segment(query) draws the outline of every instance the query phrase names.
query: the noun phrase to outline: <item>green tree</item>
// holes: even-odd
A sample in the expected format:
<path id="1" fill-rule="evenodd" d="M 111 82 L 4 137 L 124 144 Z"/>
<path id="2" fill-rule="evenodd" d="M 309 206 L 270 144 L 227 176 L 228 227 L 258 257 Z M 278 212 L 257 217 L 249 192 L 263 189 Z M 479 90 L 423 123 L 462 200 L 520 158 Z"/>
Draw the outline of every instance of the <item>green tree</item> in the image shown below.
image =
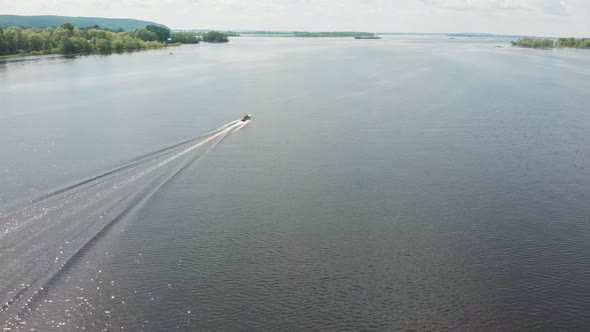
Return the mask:
<path id="1" fill-rule="evenodd" d="M 41 34 L 39 34 L 35 33 L 30 36 L 29 39 L 30 50 L 39 51 L 43 50 L 45 47 L 43 38 Z"/>
<path id="2" fill-rule="evenodd" d="M 65 23 L 61 25 L 61 29 L 62 28 L 68 31 L 68 35 L 71 36 L 73 35 L 74 28 L 75 28 L 73 24 L 69 22 L 65 22 Z"/>
<path id="3" fill-rule="evenodd" d="M 172 32 L 171 35 L 170 34 L 173 43 L 192 44 L 198 44 L 200 40 L 199 36 L 196 33 L 192 32 Z"/>
<path id="4" fill-rule="evenodd" d="M 53 35 L 53 40 L 55 45 L 59 45 L 59 44 L 62 40 L 63 37 L 69 37 L 69 31 L 66 29 L 59 27 L 52 31 Z"/>
<path id="5" fill-rule="evenodd" d="M 202 36 L 202 40 L 206 42 L 213 43 L 224 43 L 229 41 L 226 35 L 220 32 L 214 31 L 209 31 L 211 32 L 204 33 Z"/>
<path id="6" fill-rule="evenodd" d="M 27 36 L 23 33 L 23 29 L 19 27 L 9 27 L 8 29 L 11 33 L 13 37 L 14 45 L 17 51 L 26 51 L 28 48 L 28 40 Z"/>
<path id="7" fill-rule="evenodd" d="M 586 38 L 577 39 L 575 38 L 561 38 L 556 42 L 557 47 L 580 48 L 590 48 L 589 45 L 589 41 L 590 39 Z"/>
<path id="8" fill-rule="evenodd" d="M 10 54 L 8 49 L 5 40 L 4 42 L 3 30 L 0 26 L 0 55 Z"/>
<path id="9" fill-rule="evenodd" d="M 112 42 L 112 47 L 114 51 L 119 52 L 123 52 L 125 49 L 125 45 L 123 42 L 122 38 L 119 36 Z"/>
<path id="10" fill-rule="evenodd" d="M 17 27 L 0 28 L 0 55 L 30 53 L 36 55 L 54 53 L 70 54 L 99 52 L 103 53 L 118 52 L 163 47 L 168 44 L 158 41 L 156 33 L 143 28 L 136 31 L 122 32 L 115 32 L 110 30 L 89 28 L 79 29 L 71 25 L 65 24 L 59 27 L 37 28 L 24 29 Z M 186 40 L 194 43 L 195 33 L 188 33 L 191 37 Z"/>
<path id="11" fill-rule="evenodd" d="M 121 41 L 123 45 L 123 49 L 129 51 L 134 50 L 132 49 L 137 49 L 135 41 L 137 40 L 127 34 L 125 34 L 121 37 Z"/>
<path id="12" fill-rule="evenodd" d="M 141 40 L 146 41 L 153 41 L 157 40 L 158 37 L 157 36 L 155 33 L 144 28 L 140 28 L 135 31 L 135 37 Z"/>
<path id="13" fill-rule="evenodd" d="M 89 29 L 86 33 L 89 38 L 107 39 L 106 33 L 105 31 L 92 28 L 94 29 Z"/>
<path id="14" fill-rule="evenodd" d="M 524 37 L 522 38 L 511 42 L 513 46 L 517 46 L 527 48 L 552 48 L 555 46 L 555 42 L 553 40 L 549 39 L 542 39 L 536 38 Z"/>
<path id="15" fill-rule="evenodd" d="M 67 36 L 63 36 L 59 45 L 59 49 L 61 53 L 66 54 L 72 54 L 77 53 L 76 45 L 73 42 L 71 38 Z"/>
<path id="16" fill-rule="evenodd" d="M 72 36 L 71 41 L 74 45 L 75 50 L 76 48 L 76 53 L 92 53 L 94 49 L 92 44 L 85 38 L 81 37 L 73 37 Z"/>
<path id="17" fill-rule="evenodd" d="M 165 28 L 153 25 L 147 25 L 145 29 L 152 32 L 156 34 L 157 38 L 158 41 L 162 42 L 166 42 L 170 36 L 170 30 Z"/>
<path id="18" fill-rule="evenodd" d="M 39 32 L 40 37 L 43 39 L 44 46 L 44 50 L 49 49 L 56 48 L 57 46 L 54 42 L 53 36 L 53 32 L 54 28 L 45 28 Z"/>
<path id="19" fill-rule="evenodd" d="M 95 50 L 101 53 L 110 53 L 112 50 L 111 43 L 106 39 L 99 39 L 96 41 Z"/>
<path id="20" fill-rule="evenodd" d="M 22 29 L 18 27 L 9 27 L 4 30 L 3 35 L 6 49 L 8 54 L 16 54 L 23 50 L 22 33 Z"/>

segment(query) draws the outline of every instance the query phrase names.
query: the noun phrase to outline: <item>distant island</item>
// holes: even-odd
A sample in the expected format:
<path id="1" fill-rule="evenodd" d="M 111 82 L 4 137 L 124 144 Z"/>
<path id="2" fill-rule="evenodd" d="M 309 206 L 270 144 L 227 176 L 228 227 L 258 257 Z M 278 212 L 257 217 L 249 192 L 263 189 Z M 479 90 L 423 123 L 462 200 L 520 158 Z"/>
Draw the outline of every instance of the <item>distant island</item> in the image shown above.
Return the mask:
<path id="1" fill-rule="evenodd" d="M 190 43 L 194 43 L 195 37 L 196 36 L 198 40 L 205 42 L 212 43 L 225 43 L 229 42 L 228 37 L 237 36 L 241 36 L 238 34 L 233 32 L 219 31 L 195 30 L 188 31 L 183 31 L 171 32 L 172 42 L 179 42 L 183 44 Z"/>
<path id="2" fill-rule="evenodd" d="M 590 49 L 590 38 L 582 38 L 578 39 L 574 38 L 559 38 L 556 43 L 556 47 L 578 48 L 583 49 Z"/>
<path id="3" fill-rule="evenodd" d="M 551 39 L 541 38 L 536 38 L 525 37 L 518 39 L 515 41 L 511 41 L 512 46 L 516 46 L 526 48 L 553 48 L 554 46 L 555 41 Z"/>
<path id="4" fill-rule="evenodd" d="M 373 39 L 381 39 L 381 37 L 377 36 L 356 36 L 353 38 L 358 39 L 365 40 L 370 39 L 368 40 Z"/>
<path id="5" fill-rule="evenodd" d="M 376 35 L 373 33 L 365 32 L 343 31 L 320 32 L 300 31 L 284 31 L 272 30 L 268 31 L 262 30 L 238 30 L 236 31 L 222 31 L 225 35 L 232 36 L 233 33 L 237 36 L 244 35 L 264 35 L 271 36 L 294 37 L 312 38 L 333 37 L 372 37 Z M 193 31 L 203 31 L 201 30 L 190 30 Z"/>
<path id="6" fill-rule="evenodd" d="M 538 38 L 524 37 L 511 42 L 512 46 L 527 48 L 547 49 L 558 48 L 571 48 L 590 49 L 590 38 L 583 38 L 579 39 L 573 38 L 560 38 L 556 41 L 552 39 L 544 38 Z"/>
<path id="7" fill-rule="evenodd" d="M 74 26 L 80 28 L 98 26 L 111 30 L 117 30 L 130 31 L 145 27 L 149 25 L 158 26 L 165 28 L 168 28 L 166 26 L 153 22 L 133 19 L 109 18 L 87 17 L 49 16 L 30 16 L 8 15 L 0 15 L 0 26 L 8 27 L 9 26 L 14 26 L 24 28 L 34 28 L 57 27 L 67 22 L 71 23 Z"/>
<path id="8" fill-rule="evenodd" d="M 204 42 L 217 43 L 226 43 L 229 41 L 228 37 L 229 36 L 224 33 L 216 31 L 211 31 L 201 34 L 201 37 Z"/>
<path id="9" fill-rule="evenodd" d="M 67 22 L 58 27 L 34 28 L 25 29 L 17 27 L 0 28 L 0 56 L 16 55 L 73 54 L 89 54 L 98 53 L 107 54 L 113 52 L 119 52 L 159 48 L 169 46 L 177 46 L 183 44 L 197 44 L 201 41 L 215 43 L 223 43 L 228 42 L 227 36 L 221 32 L 211 31 L 205 33 L 185 32 L 172 32 L 163 26 L 150 25 L 130 31 L 124 31 L 120 29 L 116 31 L 96 26 L 87 28 L 77 28 L 71 23 Z"/>
<path id="10" fill-rule="evenodd" d="M 364 32 L 351 32 L 345 31 L 341 32 L 335 31 L 337 32 L 293 32 L 294 37 L 374 37 L 375 35 L 374 33 Z"/>
<path id="11" fill-rule="evenodd" d="M 217 30 L 215 31 L 220 32 L 222 33 L 228 37 L 231 37 L 240 36 L 240 33 L 234 31 L 222 30 Z M 188 32 L 197 32 L 199 35 L 209 32 L 213 30 L 203 29 L 191 29 L 189 30 L 183 30 L 181 31 Z"/>

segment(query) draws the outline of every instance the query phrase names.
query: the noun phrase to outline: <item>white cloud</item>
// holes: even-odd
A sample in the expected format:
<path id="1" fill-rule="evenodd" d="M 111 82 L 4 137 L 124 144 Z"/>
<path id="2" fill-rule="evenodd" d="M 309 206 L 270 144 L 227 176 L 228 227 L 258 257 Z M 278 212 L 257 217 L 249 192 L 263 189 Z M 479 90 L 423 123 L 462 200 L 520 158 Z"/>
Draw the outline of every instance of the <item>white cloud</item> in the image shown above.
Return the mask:
<path id="1" fill-rule="evenodd" d="M 567 0 L 422 0 L 425 4 L 441 8 L 448 9 L 476 11 L 485 11 L 497 14 L 502 13 L 510 13 L 516 11 L 520 11 L 522 15 L 523 13 L 536 14 L 543 13 L 551 15 L 562 15 L 566 13 Z"/>
<path id="2" fill-rule="evenodd" d="M 458 9 L 479 9 L 477 10 L 486 9 L 526 9 L 534 7 L 534 2 L 540 2 L 533 0 L 422 0 L 426 4 L 439 6 L 447 8 Z"/>
<path id="3" fill-rule="evenodd" d="M 556 36 L 568 35 L 590 37 L 590 0 L 249 0 L 91 0 L 87 1 L 71 0 L 0 0 L 0 8 L 4 14 L 44 14 L 82 16 L 126 17 L 150 20 L 165 24 L 173 28 L 253 29 L 260 30 L 341 30 L 379 31 L 452 32 L 482 32 Z"/>

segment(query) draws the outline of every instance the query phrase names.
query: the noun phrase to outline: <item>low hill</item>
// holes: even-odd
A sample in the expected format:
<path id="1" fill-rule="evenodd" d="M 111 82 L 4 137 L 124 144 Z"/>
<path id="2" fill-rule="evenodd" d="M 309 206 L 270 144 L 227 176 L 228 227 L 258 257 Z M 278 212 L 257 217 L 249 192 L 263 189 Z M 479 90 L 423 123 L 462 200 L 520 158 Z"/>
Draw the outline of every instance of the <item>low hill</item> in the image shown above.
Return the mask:
<path id="1" fill-rule="evenodd" d="M 115 30 L 122 28 L 122 29 L 127 31 L 145 27 L 148 25 L 154 25 L 164 27 L 164 25 L 148 21 L 144 21 L 133 19 L 106 18 L 86 17 L 51 16 L 30 16 L 8 15 L 0 15 L 0 26 L 17 26 L 25 28 L 33 28 L 42 27 L 59 26 L 66 22 L 70 22 L 75 26 L 79 28 L 90 27 L 97 25 L 103 28 Z"/>

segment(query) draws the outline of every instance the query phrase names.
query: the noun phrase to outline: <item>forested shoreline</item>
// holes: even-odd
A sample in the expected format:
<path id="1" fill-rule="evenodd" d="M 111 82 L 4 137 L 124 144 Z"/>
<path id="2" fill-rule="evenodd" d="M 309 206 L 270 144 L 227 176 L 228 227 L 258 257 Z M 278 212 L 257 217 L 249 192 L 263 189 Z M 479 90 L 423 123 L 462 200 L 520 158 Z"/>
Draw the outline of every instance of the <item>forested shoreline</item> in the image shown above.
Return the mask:
<path id="1" fill-rule="evenodd" d="M 360 36 L 365 37 L 372 37 L 376 35 L 374 33 L 364 32 L 337 31 L 335 32 L 295 32 L 293 35 L 296 37 L 356 37 Z"/>
<path id="2" fill-rule="evenodd" d="M 514 46 L 528 48 L 569 48 L 590 49 L 590 38 L 560 38 L 556 40 L 545 38 L 538 38 L 524 37 L 510 43 Z"/>
<path id="3" fill-rule="evenodd" d="M 106 54 L 114 52 L 120 52 L 159 48 L 169 46 L 177 46 L 181 44 L 197 44 L 201 41 L 216 43 L 229 42 L 225 34 L 213 31 L 201 34 L 193 32 L 174 32 L 159 26 L 151 25 L 131 31 L 103 29 L 97 26 L 86 28 L 78 28 L 70 23 L 65 23 L 58 27 L 36 28 L 0 27 L 0 56 L 15 55 L 74 54 L 92 54 L 97 53 Z"/>
<path id="4" fill-rule="evenodd" d="M 559 38 L 556 42 L 556 47 L 578 48 L 589 49 L 590 49 L 590 38 L 582 38 L 578 39 L 574 38 Z"/>

